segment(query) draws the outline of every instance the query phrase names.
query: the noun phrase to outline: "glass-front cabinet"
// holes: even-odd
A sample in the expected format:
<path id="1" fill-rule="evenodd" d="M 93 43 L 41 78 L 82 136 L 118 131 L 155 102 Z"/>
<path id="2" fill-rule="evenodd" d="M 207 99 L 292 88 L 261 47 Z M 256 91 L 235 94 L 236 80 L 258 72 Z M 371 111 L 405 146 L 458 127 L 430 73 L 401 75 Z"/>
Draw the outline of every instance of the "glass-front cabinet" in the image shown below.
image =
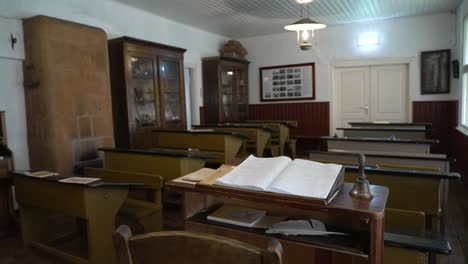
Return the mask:
<path id="1" fill-rule="evenodd" d="M 203 93 L 205 113 L 204 119 L 206 124 L 212 124 L 228 122 L 244 121 L 248 119 L 248 67 L 249 61 L 222 57 L 203 58 Z"/>
<path id="2" fill-rule="evenodd" d="M 111 78 L 113 109 L 115 142 L 117 147 L 126 148 L 150 148 L 154 146 L 154 129 L 186 129 L 186 117 L 183 72 L 183 59 L 184 49 L 149 42 L 126 37 L 109 41 L 109 54 Z"/>

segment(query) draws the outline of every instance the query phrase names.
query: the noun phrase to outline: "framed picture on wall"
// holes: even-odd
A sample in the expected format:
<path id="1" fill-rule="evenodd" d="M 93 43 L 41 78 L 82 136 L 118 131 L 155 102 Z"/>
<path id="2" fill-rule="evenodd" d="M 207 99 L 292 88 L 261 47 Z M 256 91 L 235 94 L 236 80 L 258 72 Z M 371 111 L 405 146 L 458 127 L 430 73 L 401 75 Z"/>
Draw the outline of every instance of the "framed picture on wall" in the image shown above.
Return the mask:
<path id="1" fill-rule="evenodd" d="M 281 101 L 304 100 L 308 100 L 315 99 L 315 63 L 307 63 L 303 64 L 299 64 L 263 67 L 259 69 L 260 79 L 260 97 L 261 101 Z"/>
<path id="2" fill-rule="evenodd" d="M 421 57 L 421 94 L 435 94 L 450 93 L 450 76 L 451 50 L 438 50 L 436 51 L 432 51 L 422 52 Z"/>

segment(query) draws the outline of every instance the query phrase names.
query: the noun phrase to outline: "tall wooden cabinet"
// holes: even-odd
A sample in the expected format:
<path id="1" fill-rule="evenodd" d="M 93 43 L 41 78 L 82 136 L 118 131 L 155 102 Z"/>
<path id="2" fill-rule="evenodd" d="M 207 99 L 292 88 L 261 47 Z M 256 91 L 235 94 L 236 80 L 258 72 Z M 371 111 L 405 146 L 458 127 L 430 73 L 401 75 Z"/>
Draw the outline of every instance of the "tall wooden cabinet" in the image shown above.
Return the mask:
<path id="1" fill-rule="evenodd" d="M 248 69 L 249 61 L 223 57 L 211 57 L 203 59 L 203 93 L 205 112 L 205 123 L 209 124 L 213 124 L 225 122 L 242 121 L 248 119 L 248 105 L 249 101 L 248 78 Z"/>
<path id="2" fill-rule="evenodd" d="M 159 44 L 127 37 L 109 40 L 109 51 L 111 78 L 113 111 L 116 146 L 122 148 L 152 148 L 155 144 L 152 130 L 161 128 L 168 129 L 186 129 L 185 97 L 183 71 L 183 57 L 185 49 Z"/>

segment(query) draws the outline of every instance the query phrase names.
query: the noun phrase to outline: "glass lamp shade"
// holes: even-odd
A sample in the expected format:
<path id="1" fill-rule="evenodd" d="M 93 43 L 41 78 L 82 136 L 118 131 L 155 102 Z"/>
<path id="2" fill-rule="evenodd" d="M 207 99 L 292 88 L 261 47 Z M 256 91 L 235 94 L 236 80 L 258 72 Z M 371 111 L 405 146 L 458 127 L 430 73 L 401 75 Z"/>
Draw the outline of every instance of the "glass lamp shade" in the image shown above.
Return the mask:
<path id="1" fill-rule="evenodd" d="M 297 33 L 297 43 L 301 50 L 309 50 L 312 46 L 310 40 L 314 38 L 314 30 L 326 28 L 326 25 L 317 22 L 307 18 L 303 18 L 296 22 L 286 26 L 284 28 L 289 31 L 296 31 Z"/>

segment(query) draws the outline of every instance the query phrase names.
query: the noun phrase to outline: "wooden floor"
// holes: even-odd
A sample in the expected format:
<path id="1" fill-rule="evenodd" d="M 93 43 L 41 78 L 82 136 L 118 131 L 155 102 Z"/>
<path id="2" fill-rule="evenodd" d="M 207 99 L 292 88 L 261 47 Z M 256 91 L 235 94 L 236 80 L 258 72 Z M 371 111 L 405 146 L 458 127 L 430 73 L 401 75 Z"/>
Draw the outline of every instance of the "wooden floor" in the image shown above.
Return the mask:
<path id="1" fill-rule="evenodd" d="M 448 234 L 453 250 L 450 256 L 441 258 L 441 264 L 464 264 L 468 263 L 468 187 L 464 186 L 461 181 L 451 183 L 449 199 L 450 204 L 448 226 L 449 234 Z M 51 257 L 29 248 L 22 247 L 19 235 L 14 235 L 0 240 L 0 264 L 68 264 L 68 263 Z"/>

